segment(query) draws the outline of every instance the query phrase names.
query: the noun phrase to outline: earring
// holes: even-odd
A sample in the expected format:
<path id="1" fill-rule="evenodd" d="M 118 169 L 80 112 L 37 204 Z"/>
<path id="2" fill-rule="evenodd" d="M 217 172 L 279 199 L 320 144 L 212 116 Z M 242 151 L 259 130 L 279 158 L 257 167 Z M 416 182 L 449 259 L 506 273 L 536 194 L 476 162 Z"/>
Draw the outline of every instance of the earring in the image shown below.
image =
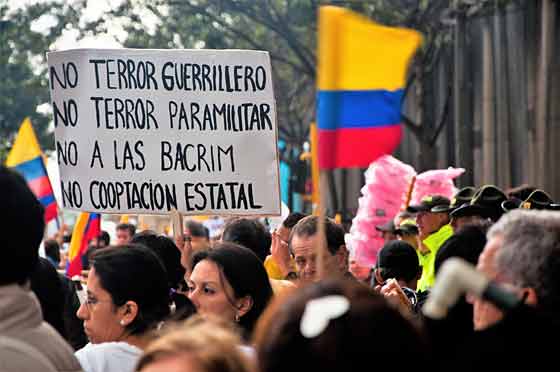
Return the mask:
<path id="1" fill-rule="evenodd" d="M 125 325 L 125 321 L 121 319 L 119 323 L 120 325 L 124 327 Z"/>
<path id="2" fill-rule="evenodd" d="M 235 322 L 239 323 L 240 319 L 239 313 L 238 315 L 236 312 L 235 317 Z"/>

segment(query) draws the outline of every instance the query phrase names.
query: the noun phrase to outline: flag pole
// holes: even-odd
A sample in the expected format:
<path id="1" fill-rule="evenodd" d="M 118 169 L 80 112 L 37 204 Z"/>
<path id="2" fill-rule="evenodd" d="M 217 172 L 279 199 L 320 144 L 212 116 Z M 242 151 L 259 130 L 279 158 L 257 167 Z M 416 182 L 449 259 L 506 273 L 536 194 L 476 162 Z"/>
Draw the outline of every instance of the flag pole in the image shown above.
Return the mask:
<path id="1" fill-rule="evenodd" d="M 321 280 L 326 278 L 332 273 L 328 273 L 325 266 L 325 258 L 328 253 L 329 255 L 326 236 L 326 228 L 325 223 L 326 217 L 326 195 L 328 195 L 329 188 L 328 177 L 328 171 L 321 170 L 319 176 L 320 192 L 321 198 L 319 199 L 318 212 L 319 219 L 317 229 L 317 246 L 315 250 L 317 253 L 317 275 Z"/>
<path id="2" fill-rule="evenodd" d="M 318 143 L 317 124 L 313 122 L 310 125 L 310 135 L 311 157 L 311 165 L 312 187 L 312 206 L 313 204 L 312 213 L 318 216 L 318 207 L 321 201 L 320 200 L 321 196 L 320 189 L 320 175 L 318 157 Z"/>

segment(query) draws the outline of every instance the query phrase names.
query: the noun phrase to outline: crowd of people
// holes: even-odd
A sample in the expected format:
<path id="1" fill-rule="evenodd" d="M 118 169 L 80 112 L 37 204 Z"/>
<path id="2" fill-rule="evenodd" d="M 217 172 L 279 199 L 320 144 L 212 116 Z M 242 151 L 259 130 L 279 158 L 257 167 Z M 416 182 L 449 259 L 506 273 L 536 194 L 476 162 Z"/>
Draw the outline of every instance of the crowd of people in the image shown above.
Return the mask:
<path id="1" fill-rule="evenodd" d="M 189 371 L 284 372 L 291 369 L 332 371 L 385 368 L 401 371 L 419 370 L 476 370 L 495 361 L 502 368 L 534 367 L 554 362 L 553 343 L 545 343 L 546 335 L 555 335 L 559 329 L 555 315 L 560 309 L 560 206 L 544 191 L 526 186 L 506 192 L 492 185 L 459 189 L 451 200 L 441 195 L 427 195 L 419 204 L 406 206 L 392 221 L 376 227 L 385 240 L 373 268 L 350 264 L 345 227 L 331 219 L 297 213 L 291 214 L 272 232 L 257 219 L 236 217 L 227 220 L 220 239 L 213 243 L 203 225 L 189 219 L 179 240 L 147 230 L 139 231 L 132 224 L 120 224 L 113 242 L 106 232 L 94 238 L 82 261 L 88 275 L 83 284 L 56 271 L 65 265 L 58 241 L 44 238 L 43 208 L 19 174 L 0 166 L 1 243 L 4 255 L 0 263 L 0 371 L 170 372 Z M 448 306 L 445 316 L 436 318 L 424 309 L 433 294 L 453 287 L 441 273 L 451 258 L 460 258 L 491 283 L 484 295 L 462 291 Z M 517 299 L 513 304 L 498 300 L 507 294 Z M 38 256 L 41 242 L 45 249 L 45 257 Z"/>

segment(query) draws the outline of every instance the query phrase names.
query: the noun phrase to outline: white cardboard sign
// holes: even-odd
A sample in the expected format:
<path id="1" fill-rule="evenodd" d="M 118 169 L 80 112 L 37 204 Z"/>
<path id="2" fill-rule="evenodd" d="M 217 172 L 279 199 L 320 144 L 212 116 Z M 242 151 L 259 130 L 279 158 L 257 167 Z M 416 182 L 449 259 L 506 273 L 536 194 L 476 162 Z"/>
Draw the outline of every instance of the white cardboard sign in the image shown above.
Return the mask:
<path id="1" fill-rule="evenodd" d="M 277 126 L 270 60 L 268 52 L 240 50 L 198 50 L 83 49 L 48 53 L 50 88 L 54 117 L 57 159 L 59 164 L 63 207 L 81 211 L 113 213 L 166 214 L 174 208 L 186 215 L 208 214 L 229 215 L 280 215 L 277 143 Z"/>

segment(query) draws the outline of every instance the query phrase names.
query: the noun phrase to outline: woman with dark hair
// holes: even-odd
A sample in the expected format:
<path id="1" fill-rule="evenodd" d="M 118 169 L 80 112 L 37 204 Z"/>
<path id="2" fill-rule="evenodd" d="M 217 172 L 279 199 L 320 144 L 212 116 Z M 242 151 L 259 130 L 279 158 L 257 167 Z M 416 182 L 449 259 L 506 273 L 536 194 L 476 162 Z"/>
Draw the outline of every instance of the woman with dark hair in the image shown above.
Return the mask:
<path id="1" fill-rule="evenodd" d="M 122 372 L 133 371 L 136 363 L 148 341 L 145 336 L 147 332 L 157 328 L 162 321 L 169 315 L 169 293 L 165 269 L 156 255 L 147 248 L 133 245 L 124 245 L 117 248 L 101 249 L 94 254 L 87 284 L 87 299 L 80 307 L 77 313 L 78 317 L 84 321 L 84 329 L 91 343 L 75 353 L 85 372 L 103 371 L 108 372 L 117 371 Z"/>
<path id="2" fill-rule="evenodd" d="M 187 282 L 189 290 L 189 297 L 201 315 L 212 314 L 238 323 L 245 338 L 249 337 L 258 318 L 264 310 L 272 296 L 272 289 L 265 269 L 262 263 L 252 251 L 234 243 L 218 243 L 213 250 L 199 251 L 193 256 L 191 275 Z"/>
<path id="3" fill-rule="evenodd" d="M 305 286 L 289 296 L 277 298 L 268 308 L 259 321 L 254 337 L 258 358 L 258 369 L 262 372 L 285 372 L 293 369 L 294 361 L 297 361 L 297 370 L 306 371 L 359 371 L 370 365 L 372 370 L 411 371 L 428 366 L 431 360 L 427 343 L 421 330 L 408 320 L 381 295 L 365 285 L 355 281 L 339 279 L 328 279 Z"/>
<path id="4" fill-rule="evenodd" d="M 186 288 L 184 279 L 185 273 L 185 269 L 181 263 L 181 254 L 173 240 L 166 236 L 160 235 L 150 230 L 145 230 L 136 234 L 132 238 L 131 243 L 143 245 L 156 254 L 163 264 L 166 271 L 171 300 L 175 308 L 174 317 L 175 320 L 185 319 L 194 314 L 196 311 L 193 305 L 184 292 Z"/>

